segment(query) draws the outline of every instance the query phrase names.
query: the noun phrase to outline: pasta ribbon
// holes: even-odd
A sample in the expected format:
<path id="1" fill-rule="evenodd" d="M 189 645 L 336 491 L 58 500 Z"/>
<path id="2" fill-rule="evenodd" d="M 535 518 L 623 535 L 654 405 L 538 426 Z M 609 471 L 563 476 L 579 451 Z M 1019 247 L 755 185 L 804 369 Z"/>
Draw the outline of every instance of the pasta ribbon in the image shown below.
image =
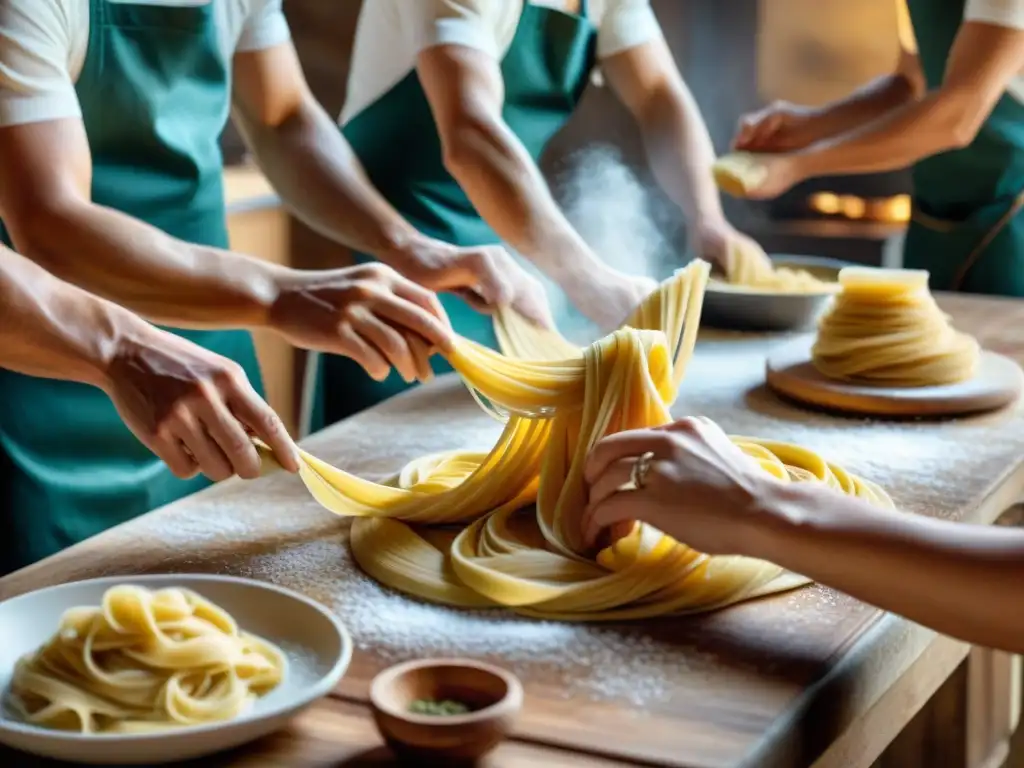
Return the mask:
<path id="1" fill-rule="evenodd" d="M 601 437 L 619 431 L 665 424 L 693 352 L 710 267 L 698 260 L 668 280 L 646 299 L 623 328 L 580 350 L 555 332 L 539 329 L 511 312 L 501 312 L 494 323 L 505 355 L 460 338 L 449 360 L 468 386 L 508 417 L 495 447 L 487 454 L 455 451 L 414 460 L 387 484 L 370 483 L 303 453 L 300 474 L 308 490 L 329 511 L 352 518 L 350 548 L 359 567 L 382 584 L 423 600 L 468 609 L 503 607 L 534 618 L 573 621 L 621 620 L 711 610 L 742 600 L 806 584 L 807 580 L 766 562 L 740 557 L 709 557 L 643 523 L 634 523 L 627 535 L 596 553 L 585 549 L 580 520 L 587 501 L 583 470 L 588 453 Z M 735 443 L 780 482 L 817 482 L 890 508 L 893 503 L 884 490 L 797 446 L 737 436 Z"/>
<path id="2" fill-rule="evenodd" d="M 246 712 L 257 698 L 274 689 L 282 680 L 287 661 L 279 649 L 266 641 L 240 630 L 229 613 L 193 592 L 182 589 L 149 590 L 133 585 L 118 585 L 107 590 L 99 607 L 76 607 L 64 613 L 57 632 L 41 648 L 18 661 L 11 685 L 10 701 L 26 722 L 44 727 L 88 733 L 136 733 L 229 720 Z"/>

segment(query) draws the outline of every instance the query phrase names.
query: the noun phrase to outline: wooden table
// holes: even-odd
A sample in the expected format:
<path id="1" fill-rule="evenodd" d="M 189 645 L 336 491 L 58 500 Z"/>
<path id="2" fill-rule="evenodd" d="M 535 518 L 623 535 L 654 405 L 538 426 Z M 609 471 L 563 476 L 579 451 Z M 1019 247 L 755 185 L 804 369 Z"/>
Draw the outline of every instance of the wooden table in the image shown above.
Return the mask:
<path id="1" fill-rule="evenodd" d="M 641 764 L 715 768 L 725 766 L 869 765 L 963 660 L 969 648 L 827 589 L 814 587 L 694 619 L 595 627 L 534 622 L 501 615 L 471 615 L 418 604 L 383 590 L 357 572 L 346 549 L 347 524 L 321 509 L 294 477 L 279 472 L 247 484 L 232 480 L 101 535 L 44 562 L 0 580 L 0 600 L 44 585 L 100 575 L 182 571 L 228 573 L 268 580 L 298 590 L 332 607 L 351 629 L 358 648 L 350 671 L 335 693 L 295 722 L 291 730 L 243 751 L 203 765 L 324 766 L 388 764 L 364 704 L 369 680 L 382 667 L 413 656 L 460 654 L 499 661 L 523 677 L 528 697 L 515 739 L 499 748 L 489 763 L 498 766 L 589 766 Z M 1024 408 L 959 422 L 882 424 L 810 414 L 776 401 L 761 385 L 764 353 L 780 339 L 719 336 L 703 338 L 675 411 L 707 415 L 732 432 L 797 441 L 886 486 L 904 510 L 955 520 L 990 523 L 1024 493 Z M 382 477 L 417 455 L 449 447 L 487 448 L 499 427 L 484 416 L 454 379 L 432 384 L 310 438 L 305 447 L 322 458 L 364 476 Z M 950 297 L 942 301 L 960 327 L 978 336 L 987 347 L 1024 359 L 1024 302 Z"/>

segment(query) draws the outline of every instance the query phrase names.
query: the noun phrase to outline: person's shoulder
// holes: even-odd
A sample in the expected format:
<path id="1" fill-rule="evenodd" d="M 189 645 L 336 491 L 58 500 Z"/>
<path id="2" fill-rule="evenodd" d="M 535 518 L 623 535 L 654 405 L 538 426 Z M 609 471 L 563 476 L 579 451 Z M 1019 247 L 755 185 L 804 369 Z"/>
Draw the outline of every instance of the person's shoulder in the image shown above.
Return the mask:
<path id="1" fill-rule="evenodd" d="M 1024 29 L 1024 0 L 966 0 L 964 8 L 964 21 L 985 23 L 1017 29 Z"/>
<path id="2" fill-rule="evenodd" d="M 604 58 L 646 43 L 661 35 L 661 28 L 649 0 L 591 0 L 594 18 L 599 27 L 598 44 L 598 57 Z"/>
<path id="3" fill-rule="evenodd" d="M 218 3 L 219 22 L 223 27 L 221 33 L 235 52 L 253 51 L 273 47 L 289 40 L 290 33 L 284 12 L 282 0 L 212 0 Z"/>
<path id="4" fill-rule="evenodd" d="M 89 12 L 88 0 L 1 0 L 0 5 L 0 125 L 14 125 L 77 117 L 81 115 L 73 83 L 84 56 L 88 38 Z"/>
<path id="5" fill-rule="evenodd" d="M 522 8 L 522 0 L 417 0 L 413 2 L 398 0 L 366 0 L 363 6 L 381 3 L 393 7 L 400 25 L 409 36 L 409 41 L 417 51 L 437 45 L 461 45 L 476 48 L 497 56 L 501 54 L 513 37 Z"/>
<path id="6" fill-rule="evenodd" d="M 28 38 L 35 37 L 65 37 L 76 32 L 87 31 L 89 20 L 89 0 L 0 0 L 0 28 L 10 35 Z"/>

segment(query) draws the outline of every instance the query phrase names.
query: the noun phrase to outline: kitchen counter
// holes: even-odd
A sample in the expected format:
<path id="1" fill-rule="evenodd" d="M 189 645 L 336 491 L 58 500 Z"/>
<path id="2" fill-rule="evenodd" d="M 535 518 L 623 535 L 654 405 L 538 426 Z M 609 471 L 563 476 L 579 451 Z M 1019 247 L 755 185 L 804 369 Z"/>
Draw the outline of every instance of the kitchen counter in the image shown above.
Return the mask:
<path id="1" fill-rule="evenodd" d="M 155 572 L 218 572 L 263 579 L 297 590 L 331 607 L 351 629 L 357 649 L 351 668 L 337 690 L 277 736 L 203 765 L 264 766 L 386 765 L 392 762 L 373 729 L 366 701 L 369 679 L 383 667 L 406 658 L 455 654 L 494 660 L 515 670 L 523 679 L 528 696 L 515 738 L 498 749 L 489 766 L 665 765 L 692 768 L 869 766 L 967 656 L 971 648 L 818 585 L 697 618 L 602 626 L 567 625 L 462 613 L 421 604 L 382 589 L 359 572 L 346 547 L 348 524 L 317 505 L 297 478 L 278 472 L 252 482 L 228 481 L 131 522 L 0 581 L 0 600 L 50 584 L 101 575 Z M 709 416 L 731 432 L 798 442 L 887 488 L 902 510 L 954 520 L 990 523 L 1024 494 L 1024 406 L 981 417 L 948 422 L 878 423 L 813 414 L 782 403 L 762 389 L 763 357 L 776 338 L 705 333 L 673 412 Z M 306 439 L 310 453 L 364 477 L 382 478 L 416 456 L 448 448 L 488 449 L 501 427 L 482 413 L 457 379 L 445 377 Z M 985 346 L 1024 361 L 1024 301 L 942 296 L 958 327 L 976 335 Z M 981 701 L 975 685 L 973 699 L 989 718 L 995 705 Z M 1010 735 L 998 724 L 989 728 L 993 742 Z"/>

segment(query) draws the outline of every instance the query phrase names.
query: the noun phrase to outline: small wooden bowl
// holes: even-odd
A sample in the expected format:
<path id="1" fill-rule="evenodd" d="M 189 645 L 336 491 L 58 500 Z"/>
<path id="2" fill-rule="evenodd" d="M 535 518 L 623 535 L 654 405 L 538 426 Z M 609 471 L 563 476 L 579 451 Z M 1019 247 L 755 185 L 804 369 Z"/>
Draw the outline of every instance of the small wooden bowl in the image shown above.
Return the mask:
<path id="1" fill-rule="evenodd" d="M 461 659 L 426 659 L 397 665 L 378 674 L 371 684 L 370 699 L 377 727 L 388 745 L 401 758 L 468 762 L 478 759 L 495 748 L 507 735 L 523 703 L 523 687 L 514 675 L 502 669 L 476 661 Z M 410 712 L 410 706 L 417 700 L 452 700 L 465 704 L 472 711 L 463 715 L 423 715 Z"/>

